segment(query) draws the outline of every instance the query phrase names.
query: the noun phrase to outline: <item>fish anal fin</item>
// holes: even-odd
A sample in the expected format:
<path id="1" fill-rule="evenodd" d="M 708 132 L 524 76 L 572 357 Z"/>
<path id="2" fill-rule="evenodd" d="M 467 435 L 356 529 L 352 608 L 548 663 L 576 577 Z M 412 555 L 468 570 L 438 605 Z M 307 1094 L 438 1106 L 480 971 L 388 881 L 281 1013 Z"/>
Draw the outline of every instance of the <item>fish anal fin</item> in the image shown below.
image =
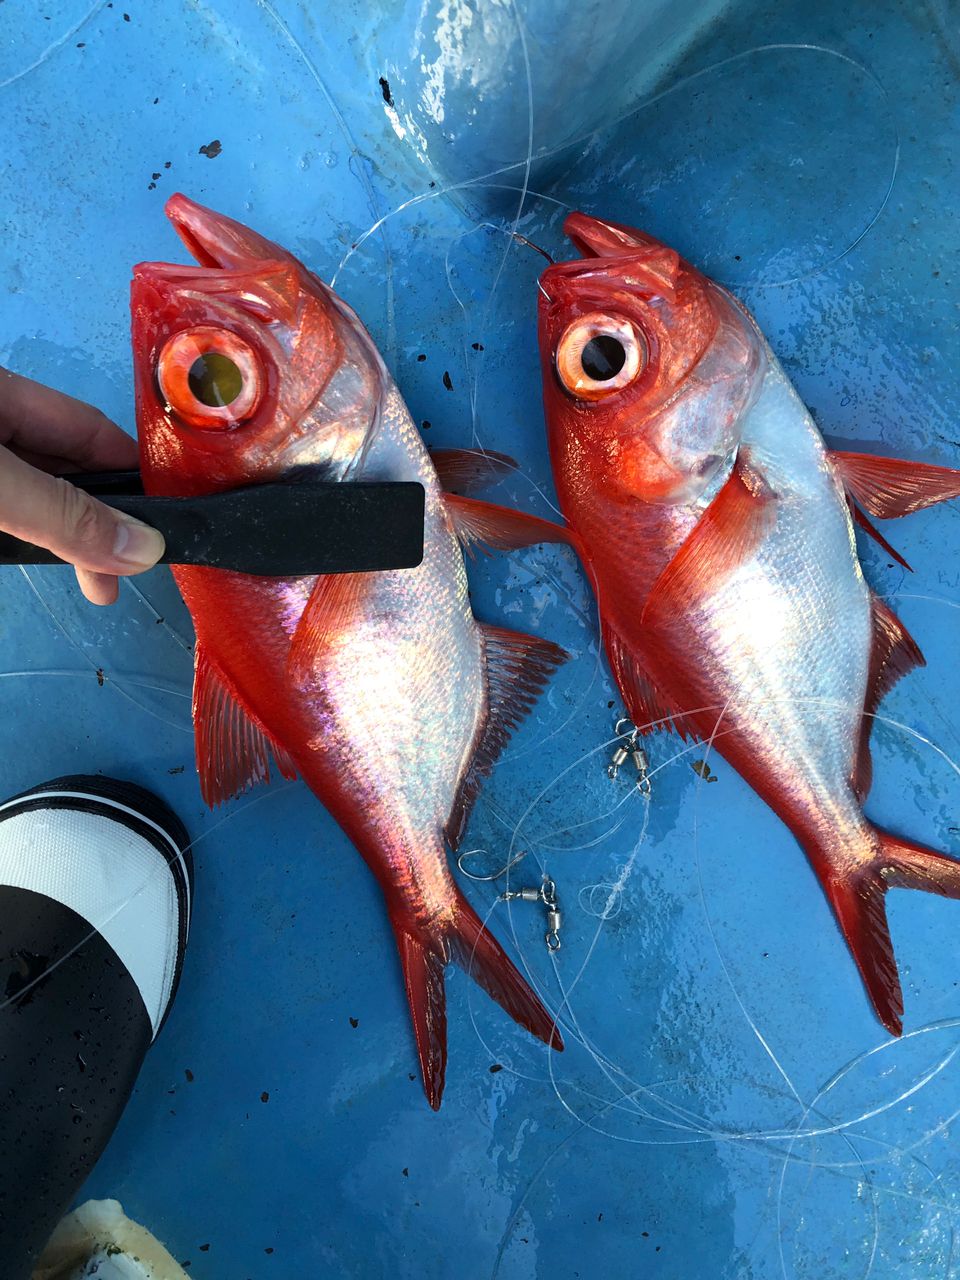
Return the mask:
<path id="1" fill-rule="evenodd" d="M 860 741 L 852 780 L 855 791 L 862 803 L 869 791 L 872 778 L 872 766 L 869 743 L 874 717 L 881 702 L 900 678 L 917 668 L 926 665 L 922 652 L 902 622 L 877 595 L 871 597 L 872 641 Z"/>
<path id="2" fill-rule="evenodd" d="M 482 783 L 489 774 L 510 737 L 531 709 L 551 675 L 569 656 L 563 649 L 547 640 L 481 623 L 487 686 L 487 703 L 486 718 L 479 732 L 471 759 L 461 779 L 444 831 L 445 838 L 453 850 L 457 849 Z"/>
<path id="3" fill-rule="evenodd" d="M 764 478 L 751 464 L 742 449 L 729 477 L 671 560 L 656 579 L 644 608 L 642 620 L 651 624 L 672 617 L 749 559 L 776 523 L 777 498 Z"/>
<path id="4" fill-rule="evenodd" d="M 832 451 L 827 455 L 839 474 L 848 493 L 872 516 L 878 519 L 898 518 L 939 502 L 960 496 L 960 470 L 935 465 L 852 452 Z"/>
<path id="5" fill-rule="evenodd" d="M 893 547 L 860 509 L 851 498 L 849 504 L 852 517 L 855 523 L 877 542 L 888 555 L 908 571 L 913 572 L 912 567 L 900 553 Z"/>
<path id="6" fill-rule="evenodd" d="M 656 686 L 619 634 L 607 625 L 604 629 L 605 646 L 612 672 L 631 720 L 640 733 L 647 734 L 658 728 L 676 732 L 683 740 L 696 735 L 684 723 L 683 716 L 672 707 L 668 699 Z"/>
<path id="7" fill-rule="evenodd" d="M 464 547 L 469 550 L 478 545 L 485 549 L 509 550 L 547 542 L 556 542 L 577 545 L 573 531 L 547 520 L 495 504 L 453 494 L 444 494 L 446 510 L 454 531 Z"/>
<path id="8" fill-rule="evenodd" d="M 438 449 L 431 452 L 430 456 L 444 490 L 467 494 L 494 485 L 510 472 L 519 470 L 519 464 L 511 457 L 502 453 L 477 449 L 458 448 L 454 449 Z"/>
<path id="9" fill-rule="evenodd" d="M 309 678 L 321 650 L 354 625 L 362 608 L 374 575 L 370 573 L 325 574 L 318 577 L 296 628 L 287 661 L 288 674 L 297 685 Z"/>
<path id="10" fill-rule="evenodd" d="M 288 754 L 263 727 L 251 717 L 207 653 L 200 641 L 196 645 L 193 702 L 196 762 L 203 799 L 211 809 L 260 782 L 270 780 L 269 755 L 273 755 L 278 770 L 283 777 L 290 779 L 297 777 L 295 764 Z"/>

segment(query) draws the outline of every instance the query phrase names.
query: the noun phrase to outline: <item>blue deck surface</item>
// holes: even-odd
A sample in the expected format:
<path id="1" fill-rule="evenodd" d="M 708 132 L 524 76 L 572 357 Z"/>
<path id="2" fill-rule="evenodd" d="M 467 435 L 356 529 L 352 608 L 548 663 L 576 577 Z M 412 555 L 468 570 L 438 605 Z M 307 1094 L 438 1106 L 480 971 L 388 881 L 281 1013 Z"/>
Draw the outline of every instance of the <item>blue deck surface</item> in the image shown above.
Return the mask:
<path id="1" fill-rule="evenodd" d="M 493 905 L 498 885 L 467 890 L 562 1014 L 569 1050 L 551 1058 L 455 970 L 448 975 L 450 1058 L 444 1109 L 432 1115 L 422 1095 L 393 941 L 372 878 L 314 798 L 299 784 L 279 785 L 205 813 L 193 770 L 189 707 L 191 625 L 166 569 L 125 585 L 118 608 L 96 611 L 58 569 L 0 575 L 2 795 L 62 772 L 103 770 L 153 787 L 176 806 L 196 839 L 197 904 L 187 968 L 176 1008 L 87 1193 L 117 1198 L 207 1280 L 389 1275 L 410 1280 L 528 1280 L 598 1276 L 722 1280 L 954 1277 L 960 1162 L 954 1137 L 960 1105 L 960 905 L 920 894 L 893 894 L 889 915 L 905 984 L 907 1036 L 894 1045 L 875 1021 L 815 879 L 789 834 L 717 757 L 708 783 L 690 766 L 704 755 L 664 736 L 649 744 L 656 772 L 648 818 L 629 781 L 605 777 L 618 698 L 598 653 L 591 598 L 569 553 L 552 547 L 476 561 L 470 569 L 478 617 L 555 638 L 574 654 L 496 769 L 467 834 L 494 868 L 510 848 L 530 850 L 511 882 L 536 883 L 541 863 L 555 878 L 565 914 L 562 952 L 550 960 L 536 907 Z M 543 0 L 312 5 L 305 0 L 5 1 L 0 8 L 0 362 L 95 402 L 133 429 L 126 281 L 136 260 L 184 257 L 161 206 L 175 189 L 253 224 L 329 277 L 370 326 L 430 444 L 481 444 L 517 455 L 525 470 L 496 496 L 547 516 L 552 492 L 541 416 L 534 285 L 541 260 L 496 230 L 512 225 L 560 255 L 566 205 L 645 226 L 734 288 L 751 307 L 829 440 L 960 466 L 957 243 L 958 19 L 950 0 L 706 5 L 550 4 Z M 929 659 L 884 704 L 869 813 L 886 826 L 960 855 L 959 508 L 944 506 L 887 528 L 915 575 L 864 546 L 866 574 L 904 617 Z"/>

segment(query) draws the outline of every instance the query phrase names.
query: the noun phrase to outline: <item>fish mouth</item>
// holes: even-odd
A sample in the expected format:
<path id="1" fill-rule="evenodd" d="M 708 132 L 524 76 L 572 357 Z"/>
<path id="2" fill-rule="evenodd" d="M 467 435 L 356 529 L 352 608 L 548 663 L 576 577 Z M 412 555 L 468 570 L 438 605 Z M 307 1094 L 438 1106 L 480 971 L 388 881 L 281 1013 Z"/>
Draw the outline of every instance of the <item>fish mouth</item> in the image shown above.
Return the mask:
<path id="1" fill-rule="evenodd" d="M 667 247 L 655 238 L 642 231 L 615 223 L 607 222 L 575 210 L 568 215 L 563 224 L 563 232 L 572 242 L 583 258 L 609 257 L 623 257 L 644 249 Z"/>
<path id="2" fill-rule="evenodd" d="M 651 294 L 671 297 L 681 266 L 681 260 L 675 251 L 653 236 L 632 227 L 599 219 L 579 211 L 573 211 L 564 219 L 563 230 L 581 257 L 557 263 L 544 271 L 540 278 L 541 293 L 549 302 L 551 284 L 571 281 L 609 278 L 612 283 L 627 270 L 635 281 L 650 285 Z"/>
<path id="3" fill-rule="evenodd" d="M 240 223 L 200 204 L 181 193 L 176 193 L 166 201 L 165 211 L 178 235 L 194 258 L 202 267 L 228 269 L 248 268 L 265 260 L 290 260 L 290 255 L 277 245 Z"/>

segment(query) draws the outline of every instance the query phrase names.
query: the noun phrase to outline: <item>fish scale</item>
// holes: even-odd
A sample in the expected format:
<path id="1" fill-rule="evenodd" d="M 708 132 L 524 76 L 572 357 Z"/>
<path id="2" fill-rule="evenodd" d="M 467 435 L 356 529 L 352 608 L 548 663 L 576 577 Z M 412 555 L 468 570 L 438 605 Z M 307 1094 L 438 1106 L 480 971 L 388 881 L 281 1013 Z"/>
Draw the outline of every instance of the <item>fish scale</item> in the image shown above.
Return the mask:
<path id="1" fill-rule="evenodd" d="M 829 450 L 746 309 L 667 246 L 633 228 L 574 213 L 564 227 L 583 257 L 551 266 L 540 279 L 540 342 L 547 427 L 558 497 L 597 592 L 606 649 L 630 716 L 644 733 L 656 723 L 711 743 L 792 830 L 816 871 L 877 1013 L 890 1032 L 901 1033 L 903 1002 L 883 901 L 890 887 L 917 888 L 960 898 L 960 863 L 874 827 L 861 810 L 871 779 L 869 736 L 872 714 L 893 682 L 924 661 L 912 637 L 866 584 L 857 556 L 853 518 L 885 545 L 867 517 L 894 518 L 960 494 L 960 472 L 942 467 Z M 587 347 L 598 340 L 617 343 L 623 355 L 599 375 Z"/>

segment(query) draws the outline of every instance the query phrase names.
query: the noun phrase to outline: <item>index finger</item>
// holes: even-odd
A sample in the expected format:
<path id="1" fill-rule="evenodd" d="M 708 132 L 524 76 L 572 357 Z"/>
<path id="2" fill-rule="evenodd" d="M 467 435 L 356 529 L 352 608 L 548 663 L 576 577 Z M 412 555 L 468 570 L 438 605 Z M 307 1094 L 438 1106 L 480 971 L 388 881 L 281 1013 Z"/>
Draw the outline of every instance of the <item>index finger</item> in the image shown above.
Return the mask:
<path id="1" fill-rule="evenodd" d="M 134 469 L 138 464 L 137 442 L 95 407 L 30 379 L 0 368 L 0 444 L 10 444 L 35 454 L 45 454 L 66 459 L 87 470 Z"/>

